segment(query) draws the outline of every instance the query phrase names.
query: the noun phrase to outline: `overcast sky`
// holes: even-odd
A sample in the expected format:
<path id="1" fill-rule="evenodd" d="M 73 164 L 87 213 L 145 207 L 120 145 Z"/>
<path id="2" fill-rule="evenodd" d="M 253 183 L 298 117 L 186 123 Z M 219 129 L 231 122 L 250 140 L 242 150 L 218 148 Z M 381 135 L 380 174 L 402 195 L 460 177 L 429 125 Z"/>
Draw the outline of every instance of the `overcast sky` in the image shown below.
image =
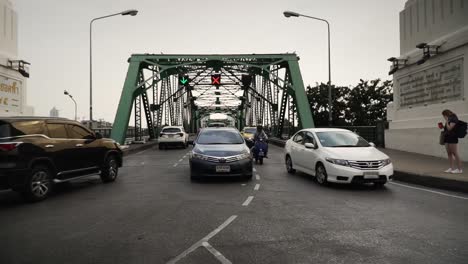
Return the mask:
<path id="1" fill-rule="evenodd" d="M 12 0 L 19 17 L 19 58 L 31 62 L 31 76 L 28 81 L 28 104 L 35 106 L 35 115 L 47 115 L 53 106 L 58 107 L 61 116 L 73 118 L 74 112 L 73 104 L 63 93 L 64 88 L 73 95 L 78 103 L 78 117 L 89 117 L 89 21 L 93 18 L 130 9 L 139 9 L 138 16 L 117 16 L 97 21 L 93 27 L 93 57 L 94 119 L 103 118 L 108 121 L 113 121 L 127 70 L 127 58 L 133 53 L 182 53 L 186 54 L 239 53 L 276 53 L 295 52 L 301 57 L 300 64 L 305 85 L 328 80 L 326 23 L 304 18 L 286 18 L 281 14 L 285 9 L 326 19 L 331 23 L 331 45 L 332 83 L 339 85 L 354 85 L 361 79 L 389 79 L 388 72 L 390 65 L 386 58 L 399 55 L 399 14 L 407 0 L 329 0 L 325 1 L 305 0 L 165 0 Z"/>

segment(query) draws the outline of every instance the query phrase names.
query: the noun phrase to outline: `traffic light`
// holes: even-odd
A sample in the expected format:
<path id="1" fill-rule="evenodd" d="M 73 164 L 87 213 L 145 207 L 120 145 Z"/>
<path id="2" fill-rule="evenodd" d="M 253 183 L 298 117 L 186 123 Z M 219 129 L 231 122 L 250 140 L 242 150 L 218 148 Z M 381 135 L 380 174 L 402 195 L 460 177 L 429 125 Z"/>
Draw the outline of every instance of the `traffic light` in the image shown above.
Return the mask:
<path id="1" fill-rule="evenodd" d="M 179 84 L 183 86 L 188 87 L 189 85 L 189 79 L 188 75 L 182 74 L 180 75 L 179 76 Z"/>
<path id="2" fill-rule="evenodd" d="M 211 77 L 211 84 L 214 85 L 220 85 L 221 83 L 221 74 L 212 74 Z"/>
<path id="3" fill-rule="evenodd" d="M 249 87 L 252 81 L 252 77 L 251 75 L 243 74 L 241 78 L 242 86 L 245 87 Z"/>

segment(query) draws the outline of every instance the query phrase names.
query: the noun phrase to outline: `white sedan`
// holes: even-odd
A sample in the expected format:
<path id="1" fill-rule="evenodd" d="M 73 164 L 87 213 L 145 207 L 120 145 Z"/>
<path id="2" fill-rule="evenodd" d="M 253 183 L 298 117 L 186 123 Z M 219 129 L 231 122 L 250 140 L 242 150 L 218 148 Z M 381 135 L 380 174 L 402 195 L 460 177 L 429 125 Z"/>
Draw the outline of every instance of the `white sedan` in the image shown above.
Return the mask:
<path id="1" fill-rule="evenodd" d="M 287 171 L 292 174 L 297 170 L 315 176 L 318 183 L 325 184 L 328 182 L 343 183 L 372 183 L 378 186 L 382 186 L 392 179 L 394 170 L 391 161 L 387 155 L 375 148 L 373 143 L 369 143 L 361 137 L 349 130 L 328 128 L 314 128 L 310 129 L 304 129 L 298 132 L 290 139 L 286 142 L 285 149 L 285 160 Z"/>

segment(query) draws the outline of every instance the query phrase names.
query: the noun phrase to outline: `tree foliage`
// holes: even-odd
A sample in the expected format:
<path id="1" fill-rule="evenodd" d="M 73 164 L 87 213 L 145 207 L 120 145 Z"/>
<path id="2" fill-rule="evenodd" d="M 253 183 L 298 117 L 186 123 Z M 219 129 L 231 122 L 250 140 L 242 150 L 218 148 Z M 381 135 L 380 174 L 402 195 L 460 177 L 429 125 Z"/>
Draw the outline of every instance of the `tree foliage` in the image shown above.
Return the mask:
<path id="1" fill-rule="evenodd" d="M 332 113 L 333 121 L 332 126 L 361 125 L 374 125 L 379 121 L 386 120 L 386 110 L 387 104 L 393 99 L 392 82 L 387 80 L 383 82 L 379 79 L 368 81 L 361 80 L 355 87 L 339 87 L 332 85 L 332 97 L 333 109 Z M 319 127 L 328 125 L 329 106 L 328 101 L 328 84 L 320 83 L 313 87 L 307 86 L 307 94 L 314 119 L 315 125 Z"/>

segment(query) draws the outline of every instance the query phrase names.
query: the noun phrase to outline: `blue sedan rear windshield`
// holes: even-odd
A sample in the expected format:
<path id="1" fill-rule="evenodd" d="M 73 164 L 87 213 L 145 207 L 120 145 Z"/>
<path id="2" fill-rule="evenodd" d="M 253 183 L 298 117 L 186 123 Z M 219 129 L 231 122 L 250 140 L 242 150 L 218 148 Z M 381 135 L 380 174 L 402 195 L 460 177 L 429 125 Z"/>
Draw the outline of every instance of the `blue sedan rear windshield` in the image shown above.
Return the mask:
<path id="1" fill-rule="evenodd" d="M 199 136 L 197 140 L 198 145 L 199 144 L 243 144 L 244 142 L 241 136 L 237 131 L 217 130 L 210 130 L 206 131 L 202 131 Z"/>

